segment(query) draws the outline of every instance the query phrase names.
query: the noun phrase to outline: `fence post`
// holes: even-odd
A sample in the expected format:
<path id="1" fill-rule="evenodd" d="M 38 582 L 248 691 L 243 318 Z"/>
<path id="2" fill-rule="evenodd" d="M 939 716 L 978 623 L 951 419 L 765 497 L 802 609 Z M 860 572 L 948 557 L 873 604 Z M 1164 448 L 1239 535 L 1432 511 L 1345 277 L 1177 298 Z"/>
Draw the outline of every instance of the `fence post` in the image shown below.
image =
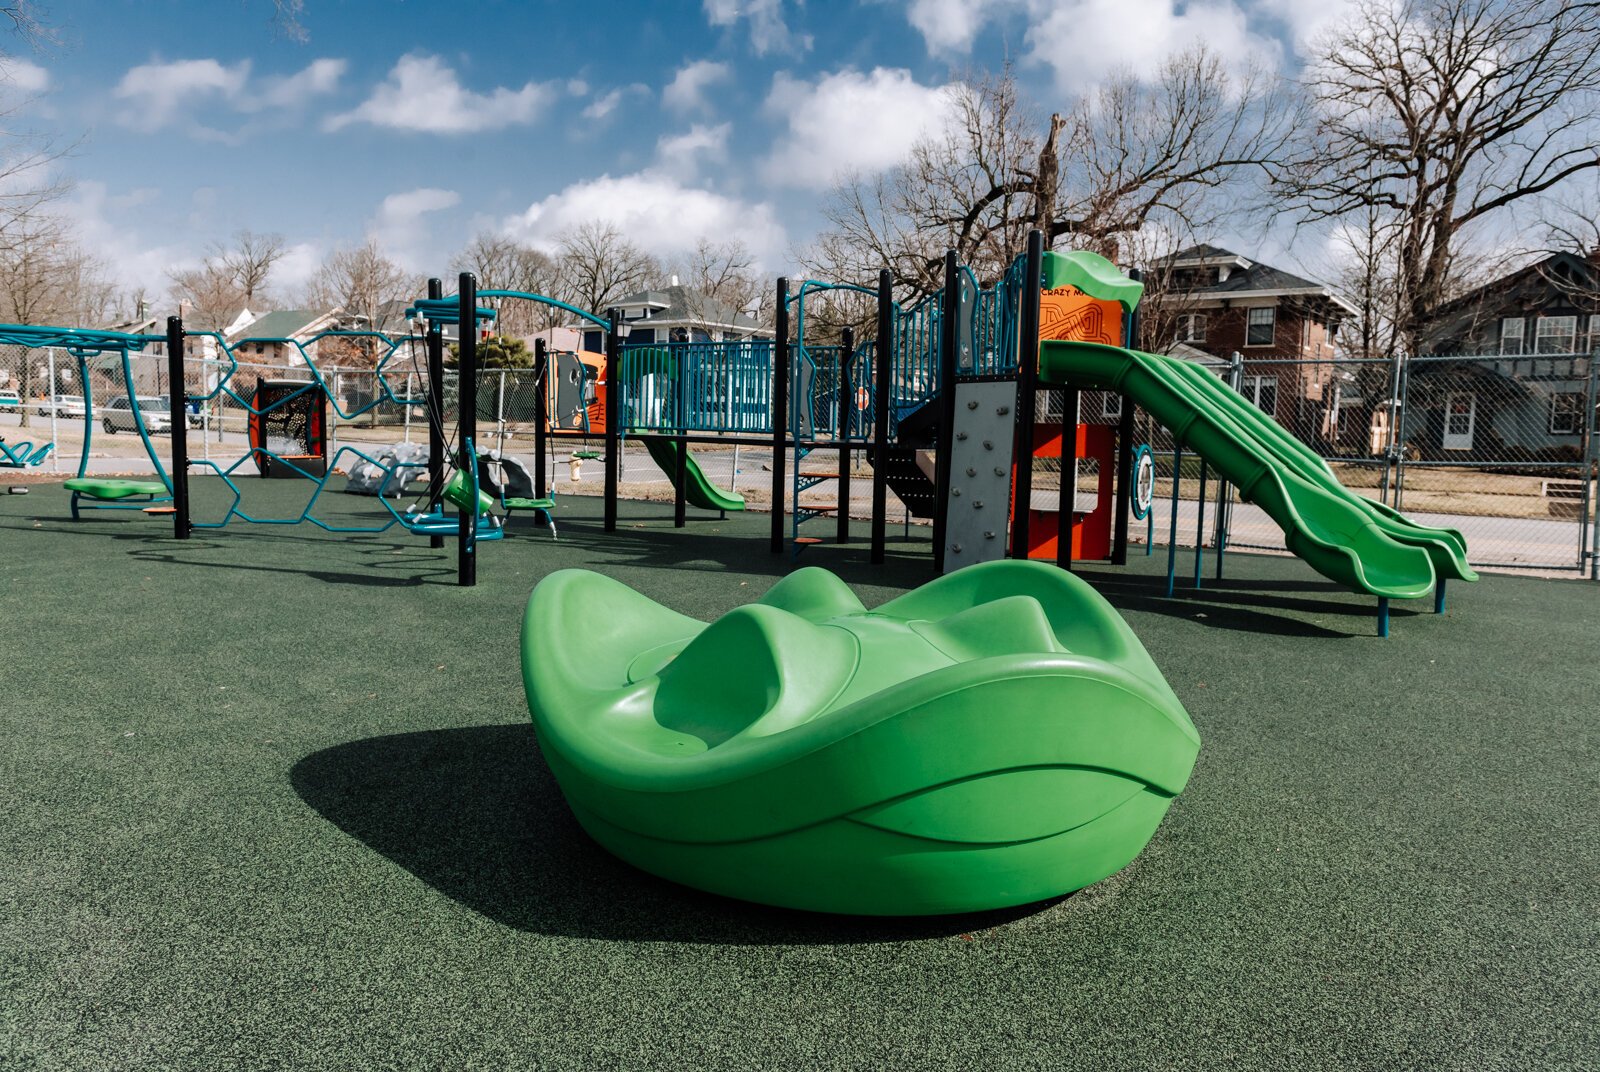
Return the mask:
<path id="1" fill-rule="evenodd" d="M 1383 486 L 1380 491 L 1380 501 L 1398 508 L 1399 481 L 1398 460 L 1399 456 L 1397 447 L 1401 415 L 1402 367 L 1402 355 L 1397 351 L 1391 358 L 1392 365 L 1388 403 L 1389 413 L 1386 444 L 1384 449 L 1385 459 Z M 1395 498 L 1394 503 L 1388 503 L 1391 490 Z"/>
<path id="2" fill-rule="evenodd" d="M 50 406 L 51 442 L 57 442 L 57 407 L 55 401 L 59 391 L 55 362 L 55 348 L 47 350 L 47 368 L 49 379 L 47 398 Z M 59 452 L 52 451 L 51 456 L 52 472 L 60 472 Z M 23 357 L 24 362 L 28 359 L 26 352 Z M 24 412 L 28 399 L 24 399 Z"/>
<path id="3" fill-rule="evenodd" d="M 1397 374 L 1399 387 L 1392 408 L 1393 417 L 1390 424 L 1391 450 L 1395 472 L 1392 507 L 1398 511 L 1403 509 L 1403 499 L 1405 472 L 1405 458 L 1404 441 L 1401 435 L 1403 422 L 1409 409 L 1409 360 L 1400 364 Z"/>
<path id="4" fill-rule="evenodd" d="M 499 379 L 497 393 L 497 450 L 503 454 L 505 447 L 506 431 L 505 408 L 506 370 L 502 368 L 499 372 Z"/>
<path id="5" fill-rule="evenodd" d="M 409 400 L 413 397 L 413 374 L 409 372 L 406 375 L 406 383 L 404 396 L 408 401 L 403 407 L 403 441 L 407 443 L 411 442 L 411 411 L 412 407 Z"/>
<path id="6" fill-rule="evenodd" d="M 1587 407 L 1585 415 L 1585 426 L 1590 449 L 1585 455 L 1582 477 L 1588 508 L 1583 514 L 1589 518 L 1589 533 L 1591 541 L 1589 552 L 1590 580 L 1600 581 L 1600 494 L 1592 493 L 1591 474 L 1600 469 L 1600 436 L 1595 435 L 1600 421 L 1600 371 L 1600 345 L 1591 352 L 1590 362 Z"/>

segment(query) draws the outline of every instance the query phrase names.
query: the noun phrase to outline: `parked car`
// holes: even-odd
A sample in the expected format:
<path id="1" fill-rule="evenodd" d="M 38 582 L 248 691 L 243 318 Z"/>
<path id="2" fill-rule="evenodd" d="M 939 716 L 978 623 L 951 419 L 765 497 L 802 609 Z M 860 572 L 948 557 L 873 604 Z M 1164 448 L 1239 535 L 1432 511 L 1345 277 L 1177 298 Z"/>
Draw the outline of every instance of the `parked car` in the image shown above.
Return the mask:
<path id="1" fill-rule="evenodd" d="M 189 428 L 197 429 L 203 426 L 203 418 L 199 408 L 199 403 L 189 403 L 187 407 L 187 424 Z M 170 412 L 170 395 L 165 395 L 157 396 L 160 405 L 164 411 Z"/>
<path id="2" fill-rule="evenodd" d="M 13 391 L 0 391 L 0 412 L 20 412 L 22 408 L 22 400 L 19 394 Z"/>
<path id="3" fill-rule="evenodd" d="M 85 402 L 83 396 L 73 395 L 57 395 L 47 400 L 41 400 L 36 410 L 38 416 L 50 416 L 53 412 L 58 418 L 81 419 L 85 416 Z"/>
<path id="4" fill-rule="evenodd" d="M 153 434 L 168 433 L 172 430 L 168 407 L 163 406 L 159 398 L 141 395 L 137 400 L 139 412 L 136 416 L 132 402 L 128 397 L 122 396 L 110 400 L 103 410 L 103 427 L 108 434 L 114 434 L 119 431 L 137 431 L 141 418 L 146 432 Z"/>

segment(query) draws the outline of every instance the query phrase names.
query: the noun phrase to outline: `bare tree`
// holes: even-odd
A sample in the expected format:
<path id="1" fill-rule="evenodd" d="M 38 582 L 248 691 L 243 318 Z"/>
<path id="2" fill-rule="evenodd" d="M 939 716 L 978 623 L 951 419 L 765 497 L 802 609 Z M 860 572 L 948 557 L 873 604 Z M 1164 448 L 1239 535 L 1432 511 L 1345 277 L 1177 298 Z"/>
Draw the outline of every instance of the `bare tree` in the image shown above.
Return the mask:
<path id="1" fill-rule="evenodd" d="M 231 247 L 213 243 L 208 260 L 214 261 L 233 281 L 243 302 L 248 306 L 267 300 L 266 289 L 273 267 L 285 254 L 284 237 L 280 234 L 258 234 L 246 229 L 235 234 Z"/>
<path id="2" fill-rule="evenodd" d="M 482 232 L 452 259 L 451 266 L 455 271 L 470 271 L 477 275 L 479 289 L 512 290 L 559 298 L 555 291 L 560 289 L 556 263 L 548 254 L 502 234 Z M 497 333 L 517 337 L 527 336 L 567 320 L 566 316 L 550 306 L 521 300 L 496 300 L 494 304 L 499 314 L 495 328 Z"/>
<path id="3" fill-rule="evenodd" d="M 1308 221 L 1344 219 L 1374 206 L 1394 221 L 1397 343 L 1409 354 L 1421 350 L 1437 310 L 1462 286 L 1468 229 L 1600 165 L 1591 119 L 1600 95 L 1600 4 L 1575 0 L 1360 0 L 1353 17 L 1321 43 L 1319 59 L 1304 78 L 1316 109 L 1304 146 L 1280 178 L 1283 201 Z"/>
<path id="4" fill-rule="evenodd" d="M 36 216 L 13 229 L 9 242 L 0 252 L 0 320 L 13 323 L 83 327 L 103 325 L 116 305 L 116 288 L 107 277 L 104 264 L 88 254 L 73 240 L 69 229 L 60 219 Z M 43 366 L 30 355 L 19 363 L 20 382 L 17 389 L 27 399 L 42 385 L 35 381 Z M 22 426 L 30 424 L 26 406 L 21 411 Z"/>
<path id="5" fill-rule="evenodd" d="M 177 302 L 188 329 L 220 332 L 225 330 L 245 307 L 243 295 L 233 276 L 213 261 L 207 260 L 196 268 L 171 270 L 168 274 L 171 297 Z"/>
<path id="6" fill-rule="evenodd" d="M 328 256 L 307 287 L 305 298 L 315 308 L 339 308 L 345 315 L 344 322 L 349 328 L 387 332 L 404 323 L 404 308 L 407 301 L 421 293 L 422 282 L 385 256 L 374 240 L 355 248 L 336 250 Z M 319 351 L 329 364 L 370 366 L 382 358 L 389 348 L 379 340 L 368 337 L 331 337 L 319 342 Z"/>
<path id="7" fill-rule="evenodd" d="M 592 313 L 602 314 L 618 300 L 631 292 L 646 288 L 662 274 L 660 264 L 624 237 L 621 232 L 609 223 L 590 222 L 571 229 L 560 236 L 558 251 L 559 294 L 553 296 Z"/>
<path id="8" fill-rule="evenodd" d="M 773 287 L 756 271 L 754 255 L 738 237 L 722 241 L 702 237 L 693 249 L 667 268 L 685 287 L 689 303 L 688 314 L 709 324 L 711 320 L 723 318 L 727 309 L 745 313 L 761 323 L 770 324 Z"/>
<path id="9" fill-rule="evenodd" d="M 1203 45 L 1169 56 L 1150 81 L 1126 72 L 1041 125 L 1021 100 L 1010 73 L 956 86 L 953 123 L 916 144 L 907 163 L 879 177 L 842 183 L 825 211 L 831 225 L 804 259 L 816 274 L 857 281 L 888 265 L 901 289 L 918 297 L 941 285 L 940 258 L 950 248 L 986 282 L 996 279 L 1025 247 L 1027 230 L 1038 226 L 1051 246 L 1066 237 L 1072 245 L 1118 257 L 1120 245 L 1147 231 L 1203 231 L 1243 206 L 1248 181 L 1269 174 L 1285 151 L 1295 119 L 1292 99 L 1273 76 L 1252 68 L 1236 75 Z"/>

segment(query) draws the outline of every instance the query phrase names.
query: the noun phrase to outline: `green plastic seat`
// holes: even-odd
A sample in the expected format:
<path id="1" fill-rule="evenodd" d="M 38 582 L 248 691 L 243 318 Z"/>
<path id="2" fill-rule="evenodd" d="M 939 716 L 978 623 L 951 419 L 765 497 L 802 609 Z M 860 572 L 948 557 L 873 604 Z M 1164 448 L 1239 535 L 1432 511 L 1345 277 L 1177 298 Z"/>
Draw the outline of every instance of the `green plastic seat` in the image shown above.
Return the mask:
<path id="1" fill-rule="evenodd" d="M 507 497 L 502 500 L 503 507 L 507 510 L 553 510 L 556 506 L 554 497 L 535 498 Z"/>
<path id="2" fill-rule="evenodd" d="M 912 915 L 989 909 L 1038 901 L 1088 885 L 1120 870 L 1142 850 L 1192 770 L 1200 740 L 1183 708 L 1125 621 L 1083 581 L 1046 563 L 1001 560 L 964 569 L 869 611 L 832 573 L 811 567 L 790 574 L 757 603 L 738 608 L 709 625 L 676 613 L 599 574 L 569 569 L 552 575 L 535 588 L 526 610 L 522 643 L 523 675 L 540 746 L 579 822 L 606 849 L 644 870 L 705 890 L 762 903 L 841 913 Z"/>
<path id="3" fill-rule="evenodd" d="M 112 478 L 79 477 L 66 480 L 63 486 L 68 490 L 94 499 L 110 501 L 125 499 L 137 496 L 164 496 L 170 493 L 165 483 Z"/>

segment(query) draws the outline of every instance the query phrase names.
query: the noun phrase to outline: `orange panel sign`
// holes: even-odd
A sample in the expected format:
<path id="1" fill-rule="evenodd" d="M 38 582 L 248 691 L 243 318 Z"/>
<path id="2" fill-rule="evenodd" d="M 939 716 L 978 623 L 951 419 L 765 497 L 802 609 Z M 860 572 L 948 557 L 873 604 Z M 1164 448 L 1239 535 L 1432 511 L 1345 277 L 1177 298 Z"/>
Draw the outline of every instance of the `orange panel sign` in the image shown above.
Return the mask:
<path id="1" fill-rule="evenodd" d="M 1123 309 L 1120 303 L 1090 297 L 1075 287 L 1065 286 L 1041 292 L 1040 338 L 1091 342 L 1119 346 L 1123 344 Z"/>

